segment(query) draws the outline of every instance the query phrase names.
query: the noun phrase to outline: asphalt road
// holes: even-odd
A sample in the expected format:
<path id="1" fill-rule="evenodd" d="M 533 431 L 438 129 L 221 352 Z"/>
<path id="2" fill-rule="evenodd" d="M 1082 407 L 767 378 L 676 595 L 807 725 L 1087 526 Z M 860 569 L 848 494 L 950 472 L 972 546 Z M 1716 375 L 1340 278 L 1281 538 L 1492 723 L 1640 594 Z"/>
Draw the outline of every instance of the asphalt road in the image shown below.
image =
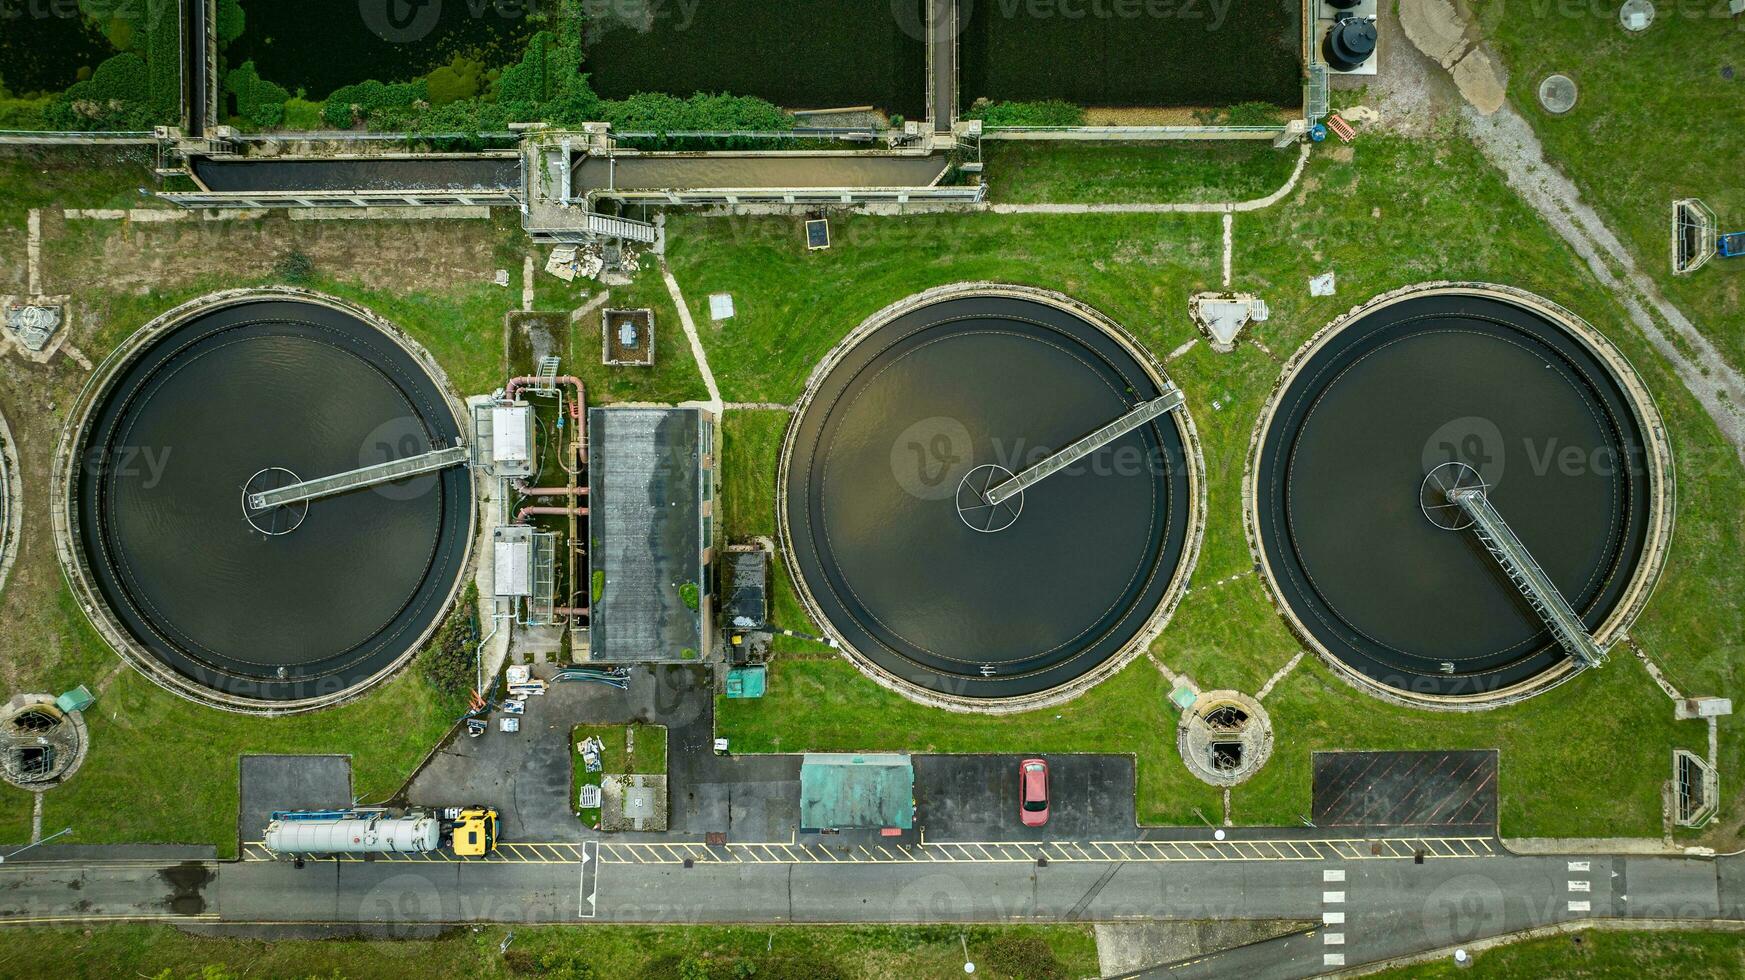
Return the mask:
<path id="1" fill-rule="evenodd" d="M 1745 911 L 1745 862 L 1732 858 L 1713 860 L 1600 856 L 1328 861 L 961 863 L 666 864 L 306 862 L 177 862 L 160 868 L 143 861 L 95 862 L 87 855 L 77 862 L 15 860 L 0 866 L 0 922 L 179 916 L 193 921 L 359 924 L 411 930 L 434 923 L 506 922 L 767 923 L 1045 922 L 1147 919 L 1301 919 L 1324 922 L 1319 929 L 1159 968 L 1149 975 L 1295 977 L 1583 917 L 1740 918 Z"/>

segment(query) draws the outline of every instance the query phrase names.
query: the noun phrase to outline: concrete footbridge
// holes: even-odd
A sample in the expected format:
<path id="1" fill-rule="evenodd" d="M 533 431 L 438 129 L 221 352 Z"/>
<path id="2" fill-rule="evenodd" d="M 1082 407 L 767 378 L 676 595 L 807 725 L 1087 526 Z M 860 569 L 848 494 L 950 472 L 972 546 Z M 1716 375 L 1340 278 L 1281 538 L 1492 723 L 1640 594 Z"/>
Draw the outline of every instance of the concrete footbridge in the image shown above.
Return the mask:
<path id="1" fill-rule="evenodd" d="M 1453 462 L 1437 466 L 1426 478 L 1420 501 L 1425 513 L 1436 525 L 1451 530 L 1469 530 L 1473 533 L 1566 652 L 1585 668 L 1605 664 L 1606 655 L 1566 598 L 1489 499 L 1488 487 L 1477 471 L 1463 463 Z"/>

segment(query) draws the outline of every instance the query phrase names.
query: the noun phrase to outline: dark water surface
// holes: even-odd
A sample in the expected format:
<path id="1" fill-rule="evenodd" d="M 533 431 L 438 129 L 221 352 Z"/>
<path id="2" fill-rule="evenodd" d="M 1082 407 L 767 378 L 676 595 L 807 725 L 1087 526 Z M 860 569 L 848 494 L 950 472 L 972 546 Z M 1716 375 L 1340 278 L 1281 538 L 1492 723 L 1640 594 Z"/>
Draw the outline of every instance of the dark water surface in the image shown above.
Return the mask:
<path id="1" fill-rule="evenodd" d="M 257 471 L 280 466 L 306 480 L 451 444 L 459 430 L 439 388 L 400 348 L 367 324 L 325 306 L 275 301 L 246 303 L 199 316 L 157 341 L 118 379 L 92 427 L 86 457 L 109 465 L 87 468 L 78 488 L 82 541 L 100 589 L 135 637 L 174 669 L 204 684 L 247 696 L 278 700 L 312 696 L 365 680 L 403 652 L 440 613 L 464 557 L 471 491 L 463 469 L 311 502 L 300 524 L 284 535 L 265 535 L 244 517 L 242 488 Z"/>
<path id="2" fill-rule="evenodd" d="M 1307 363 L 1286 391 L 1263 451 L 1259 482 L 1262 539 L 1271 564 L 1298 615 L 1337 657 L 1386 684 L 1432 693 L 1472 694 L 1524 680 L 1554 665 L 1564 654 L 1471 532 L 1435 526 L 1420 509 L 1418 491 L 1429 469 L 1450 459 L 1474 466 L 1491 485 L 1490 500 L 1591 628 L 1603 621 L 1627 584 L 1645 540 L 1648 492 L 1636 419 L 1612 375 L 1574 337 L 1527 308 L 1480 297 L 1426 296 L 1375 311 L 1348 327 Z"/>
<path id="3" fill-rule="evenodd" d="M 892 673 L 935 690 L 971 697 L 1009 696 L 1047 689 L 1085 673 L 1119 652 L 1155 611 L 1180 558 L 1191 510 L 1181 436 L 1171 418 L 1130 433 L 1084 462 L 1027 490 L 1017 522 L 997 533 L 980 533 L 960 520 L 954 496 L 964 473 L 987 462 L 1018 471 L 1158 393 L 1155 384 L 1114 340 L 1078 317 L 1039 303 L 1005 298 L 952 299 L 900 317 L 863 340 L 833 370 L 796 428 L 788 485 L 788 523 L 801 574 L 832 622 L 855 649 Z"/>

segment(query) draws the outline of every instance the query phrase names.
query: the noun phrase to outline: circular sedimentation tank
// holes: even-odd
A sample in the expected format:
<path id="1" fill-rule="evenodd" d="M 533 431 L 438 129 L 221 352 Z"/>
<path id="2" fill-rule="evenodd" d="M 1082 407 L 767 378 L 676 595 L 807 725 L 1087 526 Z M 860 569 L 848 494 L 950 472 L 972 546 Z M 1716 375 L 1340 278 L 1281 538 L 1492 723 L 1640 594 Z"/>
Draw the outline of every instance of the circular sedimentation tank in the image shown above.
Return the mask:
<path id="1" fill-rule="evenodd" d="M 1186 408 L 1149 421 L 1078 463 L 999 504 L 988 504 L 988 489 L 1166 390 L 1168 379 L 1148 354 L 1106 317 L 1055 292 L 992 284 L 966 284 L 927 291 L 873 315 L 818 367 L 786 436 L 778 480 L 783 543 L 806 606 L 866 674 L 916 700 L 961 710 L 1012 711 L 1071 698 L 1128 661 L 1160 630 L 1178 599 L 1197 552 L 1203 508 L 1201 465 Z"/>
<path id="2" fill-rule="evenodd" d="M 81 398 L 56 464 L 57 541 L 63 562 L 92 620 L 113 646 L 154 681 L 194 699 L 234 710 L 279 713 L 336 704 L 388 675 L 418 649 L 451 604 L 468 561 L 474 516 L 473 487 L 464 467 L 267 511 L 250 509 L 247 492 L 333 474 L 454 444 L 462 433 L 458 404 L 431 358 L 390 324 L 350 304 L 299 289 L 223 293 L 187 303 L 144 328 L 106 360 Z"/>
<path id="3" fill-rule="evenodd" d="M 1444 708 L 1487 707 L 1529 696 L 1571 676 L 1576 667 L 1440 488 L 1484 486 L 1486 496 L 1603 647 L 1621 634 L 1646 601 L 1662 564 L 1674 514 L 1670 450 L 1654 403 L 1629 365 L 1604 337 L 1567 310 L 1523 291 L 1485 284 L 1430 284 L 1385 295 L 1330 324 L 1293 357 L 1256 430 L 1245 491 L 1251 542 L 1277 604 L 1295 631 L 1348 681 L 1390 699 Z"/>

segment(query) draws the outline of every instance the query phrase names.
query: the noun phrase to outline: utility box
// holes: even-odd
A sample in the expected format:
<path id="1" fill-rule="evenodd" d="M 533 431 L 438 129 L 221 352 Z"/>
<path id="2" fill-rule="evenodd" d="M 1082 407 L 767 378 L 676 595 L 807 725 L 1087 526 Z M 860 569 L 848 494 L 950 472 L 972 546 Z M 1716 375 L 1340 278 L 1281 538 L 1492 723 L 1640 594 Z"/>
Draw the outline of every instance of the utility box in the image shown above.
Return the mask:
<path id="1" fill-rule="evenodd" d="M 60 695 L 55 701 L 56 707 L 64 713 L 81 712 L 94 702 L 94 696 L 83 684 L 73 689 Z"/>
<path id="2" fill-rule="evenodd" d="M 765 665 L 758 664 L 732 668 L 727 672 L 725 689 L 727 699 L 754 699 L 763 697 L 766 691 L 767 669 Z"/>

